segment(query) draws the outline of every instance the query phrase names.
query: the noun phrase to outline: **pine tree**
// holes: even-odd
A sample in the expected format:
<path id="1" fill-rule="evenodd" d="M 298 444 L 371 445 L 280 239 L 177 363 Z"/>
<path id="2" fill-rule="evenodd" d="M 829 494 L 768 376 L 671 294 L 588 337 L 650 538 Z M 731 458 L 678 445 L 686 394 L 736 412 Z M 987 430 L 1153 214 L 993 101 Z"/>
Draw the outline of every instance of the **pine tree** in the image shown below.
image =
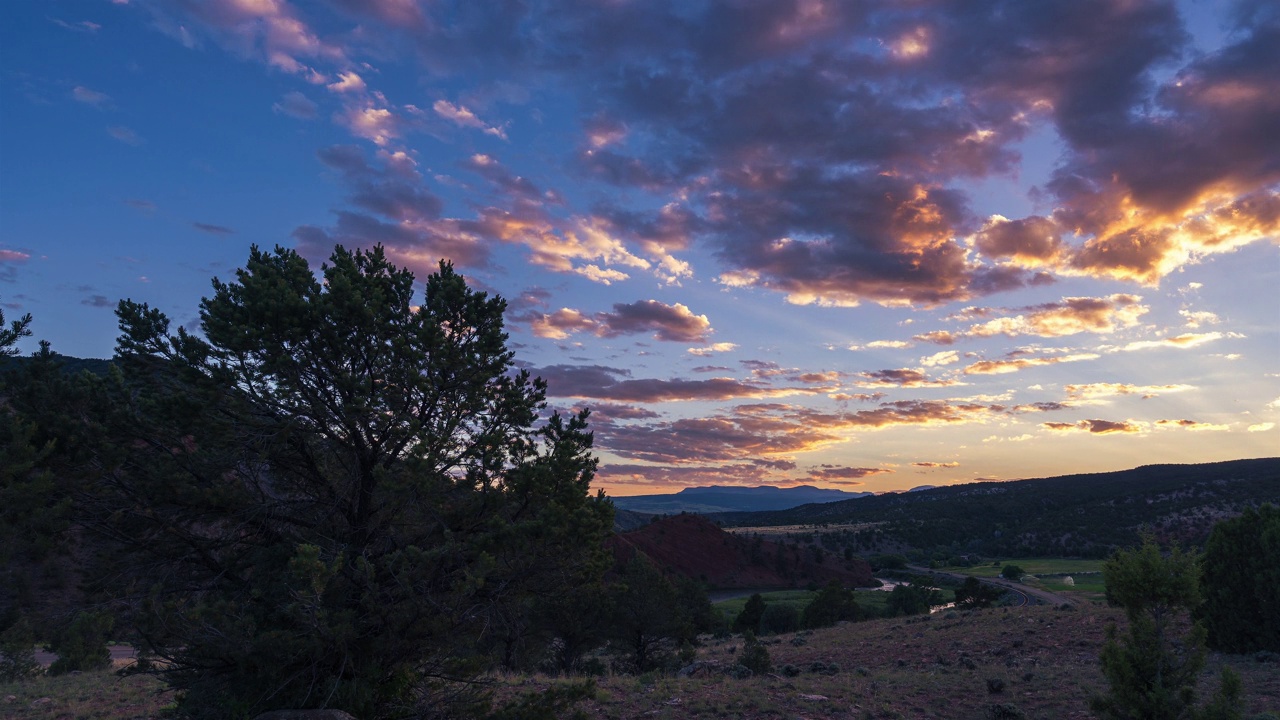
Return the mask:
<path id="1" fill-rule="evenodd" d="M 1208 644 L 1216 649 L 1237 653 L 1265 650 L 1280 652 L 1280 508 L 1266 504 L 1257 510 L 1248 509 L 1240 517 L 1220 522 L 1214 527 L 1205 549 L 1202 584 L 1205 599 L 1202 616 L 1208 632 Z"/>
<path id="2" fill-rule="evenodd" d="M 1173 548 L 1166 556 L 1149 533 L 1139 548 L 1117 552 L 1103 565 L 1108 601 L 1125 609 L 1129 631 L 1122 637 L 1114 624 L 1107 629 L 1108 640 L 1101 653 L 1102 672 L 1109 684 L 1109 691 L 1090 700 L 1091 709 L 1105 720 L 1177 720 L 1203 717 L 1228 718 L 1239 715 L 1239 681 L 1228 669 L 1224 670 L 1221 690 L 1206 710 L 1197 709 L 1195 687 L 1206 657 L 1204 627 L 1196 623 L 1185 635 L 1179 631 L 1192 610 L 1200 604 L 1198 554 Z"/>
<path id="3" fill-rule="evenodd" d="M 242 717 L 272 708 L 339 707 L 363 716 L 472 702 L 469 691 L 485 660 L 475 650 L 487 629 L 519 620 L 537 601 L 599 578 L 605 564 L 601 542 L 612 526 L 611 506 L 588 490 L 595 466 L 586 414 L 540 419 L 546 386 L 514 366 L 503 329 L 504 301 L 471 290 L 447 262 L 428 278 L 418 305 L 412 273 L 389 264 L 381 248 L 351 252 L 338 247 L 318 277 L 292 250 L 252 251 L 247 266 L 200 304 L 202 338 L 183 329 L 171 336 L 167 317 L 142 303 L 121 302 L 117 363 L 122 369 L 107 385 L 97 411 L 104 439 L 88 468 L 97 474 L 84 508 L 86 524 L 117 544 L 118 563 L 103 569 L 148 651 L 166 661 L 156 666 L 181 693 L 182 709 L 196 716 Z"/>

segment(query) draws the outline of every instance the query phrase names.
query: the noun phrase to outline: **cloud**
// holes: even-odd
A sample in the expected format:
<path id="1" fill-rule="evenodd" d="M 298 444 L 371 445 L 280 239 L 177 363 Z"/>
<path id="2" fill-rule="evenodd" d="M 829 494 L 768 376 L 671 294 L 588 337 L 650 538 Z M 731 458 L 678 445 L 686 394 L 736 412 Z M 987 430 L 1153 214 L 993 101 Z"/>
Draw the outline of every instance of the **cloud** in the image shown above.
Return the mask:
<path id="1" fill-rule="evenodd" d="M 159 207 L 152 201 L 139 198 L 130 198 L 123 201 L 125 205 L 148 214 L 155 212 Z"/>
<path id="2" fill-rule="evenodd" d="M 12 249 L 0 248 L 0 281 L 12 282 L 16 279 L 18 266 L 27 263 L 31 257 L 30 253 Z"/>
<path id="3" fill-rule="evenodd" d="M 365 81 L 355 72 L 347 71 L 339 73 L 339 80 L 327 85 L 328 90 L 337 93 L 363 93 L 367 88 Z"/>
<path id="4" fill-rule="evenodd" d="M 940 367 L 952 364 L 959 361 L 959 354 L 955 351 L 941 351 L 932 355 L 920 359 L 921 364 L 927 367 Z"/>
<path id="5" fill-rule="evenodd" d="M 50 18 L 51 22 L 58 26 L 71 31 L 93 34 L 101 29 L 102 25 L 87 20 L 75 22 L 74 23 L 55 18 Z"/>
<path id="6" fill-rule="evenodd" d="M 1068 384 L 1064 388 L 1068 397 L 1073 400 L 1089 402 L 1098 401 L 1104 401 L 1108 398 L 1123 395 L 1138 395 L 1145 399 L 1159 396 L 1163 394 L 1189 391 L 1196 389 L 1194 385 L 1182 384 L 1148 385 L 1137 385 L 1122 383 L 1090 383 L 1088 384 Z"/>
<path id="7" fill-rule="evenodd" d="M 437 115 L 462 127 L 468 127 L 482 130 L 486 134 L 492 135 L 506 141 L 507 137 L 505 130 L 501 127 L 489 125 L 479 118 L 469 109 L 461 105 L 456 105 L 442 99 L 436 101 L 431 108 Z"/>
<path id="8" fill-rule="evenodd" d="M 715 353 L 728 352 L 732 351 L 738 348 L 737 344 L 729 342 L 717 342 L 705 347 L 695 348 L 688 348 L 687 352 L 694 355 L 701 356 L 707 356 Z"/>
<path id="9" fill-rule="evenodd" d="M 220 236 L 234 234 L 236 230 L 223 226 L 199 222 L 193 222 L 192 226 L 198 230 L 205 233 Z"/>
<path id="10" fill-rule="evenodd" d="M 380 147 L 385 147 L 401 137 L 405 130 L 407 123 L 403 117 L 391 109 L 373 101 L 368 101 L 363 104 L 348 105 L 335 119 L 354 135 L 369 141 Z"/>
<path id="11" fill-rule="evenodd" d="M 567 0 L 550 13 L 536 4 L 498 4 L 455 13 L 450 5 L 377 0 L 305 7 L 287 2 L 212 1 L 147 5 L 158 27 L 190 46 L 205 40 L 352 98 L 339 119 L 358 136 L 390 148 L 426 115 L 503 137 L 506 128 L 484 119 L 486 86 L 456 100 L 440 99 L 425 111 L 387 103 L 364 84 L 375 75 L 350 58 L 412 46 L 428 77 L 508 78 L 529 98 L 524 78 L 566 90 L 562 107 L 576 114 L 577 171 L 619 188 L 610 204 L 567 223 L 546 223 L 542 239 L 583 233 L 582 224 L 614 237 L 672 283 L 693 270 L 658 239 L 647 245 L 622 218 L 655 215 L 656 210 L 619 207 L 636 194 L 671 199 L 662 212 L 681 219 L 677 243 L 711 249 L 722 264 L 717 278 L 728 288 L 756 288 L 783 294 L 792 303 L 843 306 L 862 304 L 937 306 L 1083 274 L 1150 284 L 1205 256 L 1276 236 L 1280 229 L 1280 170 L 1265 153 L 1280 114 L 1272 48 L 1280 34 L 1274 17 L 1258 15 L 1222 36 L 1221 47 L 1200 52 L 1175 3 L 1077 3 L 1045 8 L 992 5 L 979 8 L 943 0 L 863 5 L 831 3 L 607 3 Z M 1059 140 L 1060 161 L 1036 191 L 1037 214 L 1021 218 L 975 215 L 975 188 L 984 180 L 1016 177 L 1025 140 L 1045 131 Z M 602 282 L 617 282 L 630 272 L 618 262 L 584 258 L 560 269 Z M 502 206 L 485 217 L 524 213 Z"/>
<path id="12" fill-rule="evenodd" d="M 945 387 L 964 384 L 955 380 L 937 380 L 929 379 L 925 373 L 918 369 L 903 368 L 864 372 L 857 374 L 863 379 L 855 383 L 860 387 L 872 388 L 889 387 L 915 388 L 920 387 Z"/>
<path id="13" fill-rule="evenodd" d="M 112 99 L 107 94 L 95 91 L 83 86 L 75 86 L 72 91 L 72 98 L 79 102 L 100 108 L 110 103 Z"/>
<path id="14" fill-rule="evenodd" d="M 820 393 L 821 389 L 802 387 L 773 387 L 762 384 L 746 383 L 730 378 L 712 378 L 700 380 L 674 379 L 624 379 L 630 374 L 627 370 L 596 366 L 553 365 L 531 370 L 534 374 L 542 377 L 548 382 L 548 396 L 587 398 L 625 402 L 661 402 L 771 398 Z"/>
<path id="15" fill-rule="evenodd" d="M 1276 423 L 1272 422 L 1264 422 L 1262 423 L 1252 424 L 1248 426 L 1247 431 L 1251 433 L 1260 432 L 1265 432 L 1271 430 L 1276 427 Z"/>
<path id="16" fill-rule="evenodd" d="M 882 468 L 833 466 L 835 465 L 822 465 L 809 470 L 808 475 L 811 480 L 838 484 L 853 485 L 862 485 L 863 483 L 856 481 L 866 477 L 882 474 L 891 474 L 893 470 Z"/>
<path id="17" fill-rule="evenodd" d="M 614 304 L 612 312 L 601 312 L 589 317 L 576 310 L 563 308 L 553 313 L 540 315 L 532 320 L 532 329 L 537 336 L 555 339 L 566 339 L 571 333 L 587 331 L 599 337 L 607 338 L 652 332 L 653 339 L 676 342 L 703 342 L 711 331 L 710 322 L 705 315 L 695 315 L 683 304 L 668 305 L 655 300 L 645 300 L 627 304 L 623 303 Z M 733 344 L 720 344 L 719 351 L 732 349 Z"/>
<path id="18" fill-rule="evenodd" d="M 253 59 L 277 70 L 305 78 L 313 78 L 319 74 L 312 64 L 319 63 L 343 67 L 351 65 L 342 43 L 322 38 L 300 14 L 293 4 L 279 0 L 210 0 L 202 3 L 182 3 L 146 4 L 157 27 L 189 48 L 198 47 L 203 39 L 210 39 L 238 57 Z"/>
<path id="19" fill-rule="evenodd" d="M 102 308 L 115 307 L 115 303 L 105 296 L 100 294 L 93 294 L 80 300 L 80 304 L 91 307 L 98 308 Z"/>
<path id="20" fill-rule="evenodd" d="M 1221 424 L 1206 423 L 1187 419 L 1162 419 L 1156 421 L 1155 425 L 1159 428 L 1178 428 L 1193 431 L 1226 431 L 1230 429 L 1229 425 Z"/>
<path id="21" fill-rule="evenodd" d="M 1082 420 L 1075 423 L 1057 422 L 1050 422 L 1042 423 L 1041 426 L 1054 431 L 1082 431 L 1094 434 L 1127 434 L 1144 432 L 1142 424 L 1131 420 L 1123 421 L 1112 421 L 1096 419 Z"/>
<path id="22" fill-rule="evenodd" d="M 682 342 L 701 342 L 711 330 L 710 322 L 705 315 L 695 315 L 684 304 L 667 305 L 655 300 L 645 300 L 629 304 L 614 304 L 612 313 L 601 314 L 601 326 L 608 328 L 601 336 L 607 337 L 653 331 L 655 339 Z"/>
<path id="23" fill-rule="evenodd" d="M 112 126 L 107 128 L 108 135 L 121 142 L 129 145 L 138 146 L 145 142 L 136 132 L 129 128 L 124 126 Z"/>
<path id="24" fill-rule="evenodd" d="M 1015 309 L 1016 315 L 998 317 L 957 332 L 939 331 L 921 334 L 914 337 L 918 341 L 949 345 L 963 338 L 982 338 L 1000 335 L 1011 337 L 1029 335 L 1048 338 L 1068 336 L 1085 332 L 1108 334 L 1118 329 L 1132 327 L 1138 324 L 1140 317 L 1148 312 L 1149 308 L 1140 304 L 1141 297 L 1127 294 L 1115 294 L 1105 298 L 1067 297 L 1059 301 Z M 961 311 L 960 317 L 986 317 L 1001 312 L 991 308 L 971 308 Z"/>
<path id="25" fill-rule="evenodd" d="M 318 114 L 318 105 L 306 97 L 303 93 L 296 91 L 287 92 L 272 108 L 274 112 L 287 115 L 296 119 L 311 120 L 316 118 Z"/>
<path id="26" fill-rule="evenodd" d="M 1186 326 L 1193 329 L 1197 329 L 1203 325 L 1213 325 L 1218 324 L 1222 321 L 1215 313 L 1208 311 L 1191 311 L 1184 308 L 1179 310 L 1179 314 L 1185 318 Z"/>
<path id="27" fill-rule="evenodd" d="M 940 462 L 925 461 L 921 462 L 912 462 L 911 465 L 923 468 L 952 468 L 959 467 L 960 463 L 955 461 L 947 462 Z"/>
<path id="28" fill-rule="evenodd" d="M 1215 332 L 1205 333 L 1186 333 L 1153 340 L 1133 341 L 1117 349 L 1124 351 L 1133 351 L 1157 348 L 1166 348 L 1189 349 L 1221 339 L 1225 337 L 1240 338 L 1245 336 L 1235 333 Z"/>
<path id="29" fill-rule="evenodd" d="M 1016 372 L 1027 368 L 1097 359 L 1101 355 L 1094 353 L 1074 353 L 1069 355 L 1029 357 L 1018 357 L 996 360 L 981 360 L 967 366 L 961 371 L 965 374 L 1004 374 Z"/>
<path id="30" fill-rule="evenodd" d="M 850 351 L 859 351 L 867 349 L 897 349 L 910 347 L 911 343 L 905 341 L 895 340 L 879 340 L 869 342 L 863 345 L 854 344 L 847 346 Z"/>

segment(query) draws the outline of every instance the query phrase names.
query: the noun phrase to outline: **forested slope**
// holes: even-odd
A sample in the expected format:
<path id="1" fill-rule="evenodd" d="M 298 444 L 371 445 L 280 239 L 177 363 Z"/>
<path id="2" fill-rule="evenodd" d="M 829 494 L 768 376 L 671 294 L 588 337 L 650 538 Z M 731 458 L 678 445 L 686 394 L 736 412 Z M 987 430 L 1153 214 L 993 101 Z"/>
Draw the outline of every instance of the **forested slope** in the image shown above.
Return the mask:
<path id="1" fill-rule="evenodd" d="M 1123 471 L 1004 482 L 973 483 L 914 492 L 882 495 L 841 502 L 807 505 L 784 511 L 761 513 L 725 513 L 714 518 L 730 526 L 859 523 L 878 524 L 854 533 L 853 542 L 867 548 L 892 542 L 919 548 L 943 547 L 995 556 L 1063 555 L 1104 557 L 1115 547 L 1134 544 L 1141 527 L 1149 526 L 1165 539 L 1202 545 L 1214 522 L 1267 502 L 1280 504 L 1280 457 L 1188 465 L 1150 465 Z"/>

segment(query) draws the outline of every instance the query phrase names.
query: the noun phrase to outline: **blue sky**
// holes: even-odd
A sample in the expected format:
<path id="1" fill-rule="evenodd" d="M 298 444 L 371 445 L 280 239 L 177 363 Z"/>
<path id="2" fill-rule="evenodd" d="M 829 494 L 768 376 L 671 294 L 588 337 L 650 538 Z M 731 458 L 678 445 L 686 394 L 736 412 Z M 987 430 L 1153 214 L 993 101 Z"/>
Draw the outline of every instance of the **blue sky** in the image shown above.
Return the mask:
<path id="1" fill-rule="evenodd" d="M 673 491 L 692 484 L 807 484 L 871 491 L 1277 454 L 1280 436 L 1280 291 L 1280 14 L 1271 3 L 1106 1 L 1026 2 L 635 1 L 420 2 L 416 0 L 22 0 L 4 5 L 0 44 L 0 302 L 8 318 L 31 312 L 36 336 L 66 355 L 108 357 L 114 349 L 114 304 L 123 297 L 149 302 L 189 326 L 213 276 L 228 278 L 254 245 L 294 247 L 318 267 L 336 244 L 385 247 L 394 261 L 423 274 L 447 257 L 475 284 L 509 299 L 508 324 L 519 361 L 547 379 L 554 408 L 593 407 L 601 486 L 615 494 Z"/>

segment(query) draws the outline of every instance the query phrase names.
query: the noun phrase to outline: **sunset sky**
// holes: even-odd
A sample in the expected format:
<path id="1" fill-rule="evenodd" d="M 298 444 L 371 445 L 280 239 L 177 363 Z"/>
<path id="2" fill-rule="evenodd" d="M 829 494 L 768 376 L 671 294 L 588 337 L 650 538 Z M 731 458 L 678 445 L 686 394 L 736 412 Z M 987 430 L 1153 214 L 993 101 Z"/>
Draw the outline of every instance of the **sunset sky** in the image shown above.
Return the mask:
<path id="1" fill-rule="evenodd" d="M 593 407 L 600 485 L 613 495 L 672 492 L 689 485 L 811 485 L 870 491 L 1280 454 L 1280 5 L 1273 2 L 834 0 L 8 0 L 0 10 L 0 303 L 8 320 L 31 312 L 35 336 L 67 356 L 110 357 L 119 298 L 147 301 L 190 327 L 213 276 L 230 279 L 253 245 L 294 247 L 317 267 L 334 248 L 384 245 L 392 260 L 424 276 L 446 257 L 476 286 L 507 297 L 510 338 L 520 363 L 547 379 L 553 408 Z"/>

